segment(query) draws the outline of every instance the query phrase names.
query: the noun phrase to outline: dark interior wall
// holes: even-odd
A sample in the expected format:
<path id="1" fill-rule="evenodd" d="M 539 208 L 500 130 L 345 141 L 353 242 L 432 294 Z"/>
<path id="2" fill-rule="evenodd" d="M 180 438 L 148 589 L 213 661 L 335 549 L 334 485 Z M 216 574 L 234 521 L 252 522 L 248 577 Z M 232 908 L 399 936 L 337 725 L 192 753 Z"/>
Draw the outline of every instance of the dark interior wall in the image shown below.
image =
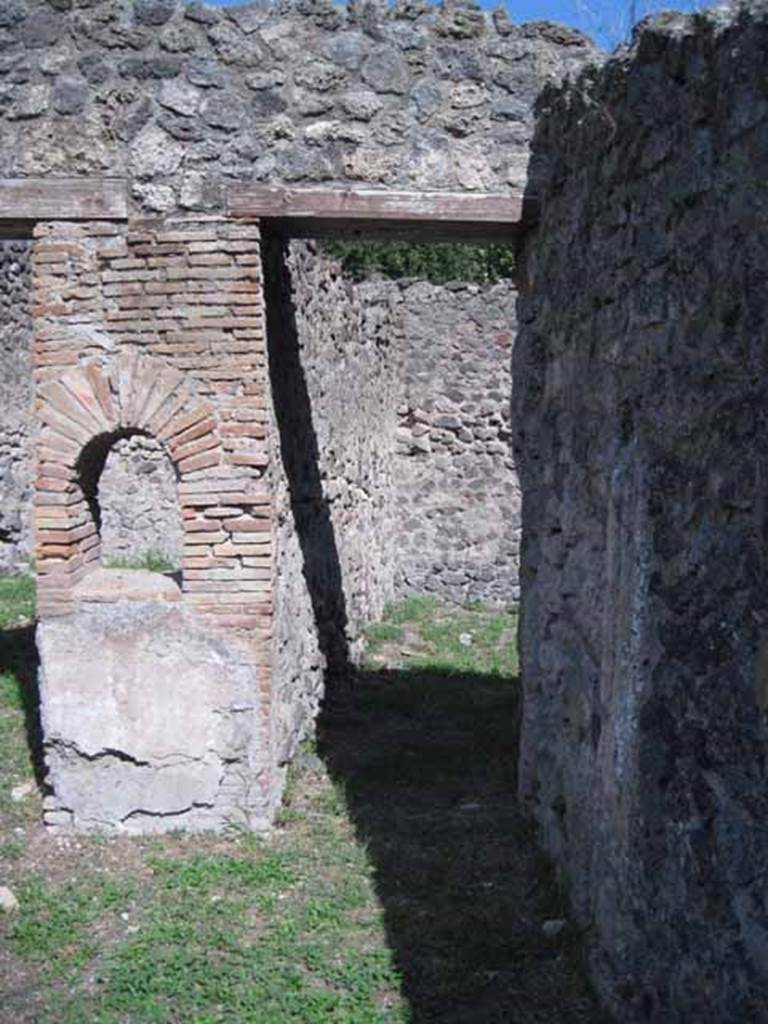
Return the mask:
<path id="1" fill-rule="evenodd" d="M 32 527 L 31 520 L 31 492 L 34 475 L 33 452 L 33 385 L 31 361 L 32 329 L 30 302 L 31 269 L 29 241 L 0 240 L 0 570 L 16 568 L 30 552 Z"/>
<path id="2" fill-rule="evenodd" d="M 578 917 L 594 926 L 596 979 L 620 1021 L 724 1023 L 767 1020 L 768 966 L 768 805 L 766 699 L 768 397 L 766 324 L 768 104 L 765 87 L 768 17 L 756 4 L 693 17 L 663 15 L 640 31 L 629 51 L 542 102 L 532 172 L 543 201 L 540 226 L 527 245 L 521 274 L 520 331 L 514 362 L 513 427 L 523 491 L 522 612 L 521 640 L 524 699 L 521 787 L 569 884 Z"/>

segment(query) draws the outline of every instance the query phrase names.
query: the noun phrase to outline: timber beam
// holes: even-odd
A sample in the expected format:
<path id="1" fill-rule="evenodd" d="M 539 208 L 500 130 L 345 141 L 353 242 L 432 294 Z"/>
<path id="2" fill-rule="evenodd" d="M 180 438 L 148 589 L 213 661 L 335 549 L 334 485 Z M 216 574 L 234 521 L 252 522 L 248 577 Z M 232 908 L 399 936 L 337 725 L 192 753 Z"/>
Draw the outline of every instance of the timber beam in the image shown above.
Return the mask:
<path id="1" fill-rule="evenodd" d="M 125 220 L 128 216 L 128 204 L 126 183 L 123 179 L 82 177 L 78 178 L 55 177 L 31 178 L 0 179 L 0 230 L 7 232 L 9 227 L 45 220 Z"/>
<path id="2" fill-rule="evenodd" d="M 383 190 L 262 188 L 244 186 L 231 189 L 229 196 L 229 214 L 235 218 L 261 221 L 266 228 L 291 237 L 352 236 L 431 241 L 493 240 L 514 240 L 535 218 L 534 206 L 520 194 L 474 193 L 400 192 Z"/>

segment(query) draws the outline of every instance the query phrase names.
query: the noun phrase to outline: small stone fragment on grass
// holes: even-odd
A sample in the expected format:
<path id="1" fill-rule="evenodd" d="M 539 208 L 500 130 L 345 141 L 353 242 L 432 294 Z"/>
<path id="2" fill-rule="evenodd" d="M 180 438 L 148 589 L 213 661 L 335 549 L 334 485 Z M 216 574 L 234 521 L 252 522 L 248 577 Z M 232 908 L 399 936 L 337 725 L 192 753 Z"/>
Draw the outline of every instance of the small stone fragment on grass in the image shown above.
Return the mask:
<path id="1" fill-rule="evenodd" d="M 11 789 L 11 800 L 16 803 L 20 802 L 34 794 L 36 790 L 36 785 L 34 781 L 29 780 L 16 786 Z"/>
<path id="2" fill-rule="evenodd" d="M 4 886 L 0 886 L 0 912 L 8 914 L 15 912 L 19 907 L 18 899 L 10 888 Z"/>
<path id="3" fill-rule="evenodd" d="M 463 633 L 459 635 L 459 643 L 463 646 L 467 647 L 472 646 L 473 642 L 473 638 L 471 634 L 467 633 Z"/>

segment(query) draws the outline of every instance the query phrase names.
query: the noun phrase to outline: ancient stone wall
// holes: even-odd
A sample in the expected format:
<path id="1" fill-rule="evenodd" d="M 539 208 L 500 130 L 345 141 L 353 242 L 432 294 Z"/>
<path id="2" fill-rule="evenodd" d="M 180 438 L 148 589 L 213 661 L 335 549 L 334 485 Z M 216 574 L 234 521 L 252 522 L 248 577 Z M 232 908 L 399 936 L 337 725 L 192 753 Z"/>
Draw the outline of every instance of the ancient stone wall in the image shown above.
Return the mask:
<path id="1" fill-rule="evenodd" d="M 292 697 L 284 705 L 309 710 L 319 697 L 323 665 L 339 676 L 348 657 L 355 661 L 361 651 L 361 627 L 380 616 L 387 601 L 415 593 L 432 593 L 459 604 L 476 598 L 504 605 L 516 599 L 519 534 L 519 490 L 511 455 L 508 399 L 510 386 L 515 290 L 509 283 L 486 287 L 374 280 L 355 282 L 345 279 L 338 263 L 313 244 L 293 243 L 285 250 L 277 243 L 271 249 L 268 295 L 272 387 L 279 451 L 271 461 L 276 477 L 278 518 L 276 620 L 281 668 L 276 674 Z M 304 686 L 312 697 L 297 704 L 295 696 Z"/>
<path id="2" fill-rule="evenodd" d="M 630 50 L 543 102 L 532 158 L 542 200 L 541 223 L 528 242 L 521 275 L 520 334 L 515 348 L 513 426 L 523 491 L 522 612 L 521 644 L 524 709 L 520 784 L 562 869 L 580 920 L 594 926 L 596 978 L 620 1021 L 733 1023 L 766 1020 L 768 925 L 768 804 L 766 700 L 768 394 L 766 324 L 768 104 L 764 79 L 768 21 L 764 6 L 721 8 L 693 18 L 665 14 L 638 33 Z"/>
<path id="3" fill-rule="evenodd" d="M 520 495 L 510 442 L 511 347 L 515 333 L 516 292 L 511 282 L 482 286 L 457 282 L 448 286 L 418 282 L 401 286 L 398 312 L 403 388 L 398 414 L 397 456 L 393 468 L 397 519 L 396 591 L 400 597 L 412 593 L 433 593 L 456 604 L 480 599 L 503 607 L 517 601 L 520 528 Z"/>
<path id="4" fill-rule="evenodd" d="M 535 99 L 546 82 L 557 81 L 596 55 L 591 43 L 577 32 L 546 22 L 515 26 L 501 10 L 489 15 L 466 5 L 352 3 L 343 8 L 326 1 L 246 5 L 225 9 L 177 0 L 97 0 L 52 3 L 48 0 L 6 0 L 0 11 L 0 121 L 3 127 L 0 174 L 7 176 L 89 174 L 126 176 L 135 209 L 153 213 L 225 211 L 227 189 L 238 184 L 323 183 L 416 189 L 519 190 L 525 181 Z M 27 487 L 22 469 L 4 470 L 16 457 L 24 428 L 16 418 L 3 432 L 3 529 L 10 539 L 3 547 L 5 565 L 28 545 L 29 530 L 19 522 Z M 478 581 L 443 578 L 438 589 L 447 595 L 471 591 Z M 124 554 L 131 546 L 122 523 L 114 551 Z M 19 391 L 12 404 L 26 401 Z"/>
<path id="5" fill-rule="evenodd" d="M 147 212 L 223 210 L 225 186 L 238 183 L 340 182 L 358 186 L 501 191 L 524 186 L 535 99 L 546 80 L 559 79 L 595 52 L 578 32 L 545 22 L 517 26 L 501 10 L 492 16 L 467 6 L 369 2 L 338 6 L 327 0 L 246 4 L 225 9 L 173 0 L 55 0 L 4 0 L 0 14 L 0 119 L 3 135 L 0 176 L 98 173 L 128 177 L 134 201 Z"/>
<path id="6" fill-rule="evenodd" d="M 177 569 L 181 567 L 183 555 L 183 530 L 176 474 L 172 463 L 159 443 L 153 438 L 135 435 L 116 442 L 108 454 L 99 480 L 98 499 L 101 515 L 101 556 L 104 564 L 148 565 L 165 563 Z"/>
<path id="7" fill-rule="evenodd" d="M 354 285 L 345 279 L 336 261 L 324 259 L 315 244 L 291 242 L 288 269 L 291 281 L 301 368 L 306 385 L 314 439 L 309 445 L 317 450 L 323 502 L 328 508 L 338 551 L 349 641 L 353 645 L 362 625 L 380 616 L 393 591 L 393 557 L 395 530 L 393 501 L 392 456 L 395 446 L 395 413 L 400 385 L 400 354 L 396 349 L 390 289 L 365 282 Z M 293 501 L 312 496 L 308 488 L 294 495 Z"/>
<path id="8" fill-rule="evenodd" d="M 414 281 L 344 281 L 333 259 L 295 244 L 290 283 L 301 341 L 298 360 L 308 381 L 314 431 L 320 434 L 321 474 L 334 485 L 326 499 L 336 511 L 351 500 L 349 478 L 361 482 L 361 466 L 369 467 L 366 434 L 373 421 L 370 394 L 377 376 L 390 382 L 385 393 L 387 430 L 380 436 L 379 464 L 365 485 L 373 496 L 363 526 L 355 516 L 340 516 L 334 530 L 343 540 L 344 554 L 356 551 L 344 577 L 352 632 L 358 638 L 360 624 L 379 615 L 387 598 L 431 592 L 450 602 L 481 600 L 504 606 L 518 599 L 519 493 L 509 440 L 509 399 L 516 292 L 510 283 L 485 286 L 456 282 L 446 286 Z M 99 482 L 102 558 L 106 564 L 141 563 L 150 553 L 180 567 L 183 541 L 175 470 L 160 447 L 150 438 L 136 436 L 116 442 L 108 455 Z M 7 410 L 17 419 L 18 435 L 8 430 L 6 442 L 14 451 L 15 474 L 4 476 L 9 495 L 5 508 L 26 523 L 30 521 L 32 454 L 16 440 L 31 433 L 31 408 L 21 408 L 32 381 L 9 368 Z M 29 359 L 30 331 L 15 334 L 15 363 Z M 19 535 L 13 549 L 21 556 L 32 555 L 29 530 Z M 374 553 L 379 543 L 383 578 L 378 578 Z M 343 388 L 336 394 L 328 385 L 333 380 Z M 397 443 L 390 428 L 397 415 Z M 354 451 L 365 453 L 361 464 Z M 343 435 L 343 452 L 336 442 Z"/>
<path id="9" fill-rule="evenodd" d="M 359 655 L 362 625 L 379 616 L 394 593 L 395 518 L 392 473 L 399 388 L 398 355 L 393 336 L 391 288 L 352 283 L 343 277 L 338 261 L 327 258 L 311 243 L 274 244 L 268 258 L 269 349 L 275 424 L 274 442 L 279 448 L 272 460 L 277 516 L 275 621 L 280 669 L 275 673 L 285 694 L 285 715 L 307 712 L 320 696 L 323 668 L 331 688 L 346 676 L 347 661 Z M 297 702 L 296 693 L 306 689 L 308 699 Z M 294 739 L 299 730 L 285 729 Z"/>
<path id="10" fill-rule="evenodd" d="M 19 567 L 24 558 L 31 554 L 32 535 L 31 520 L 33 468 L 33 423 L 32 334 L 29 290 L 30 280 L 29 241 L 0 241 L 0 571 Z"/>
<path id="11" fill-rule="evenodd" d="M 0 240 L 0 570 L 18 570 L 33 555 L 32 502 L 35 457 L 34 440 L 30 240 Z M 180 567 L 182 538 L 177 489 L 173 468 L 160 448 L 148 438 L 135 437 L 117 442 L 108 456 L 99 484 L 99 497 L 102 510 L 102 555 L 108 561 L 137 561 L 151 551 Z"/>
<path id="12" fill-rule="evenodd" d="M 51 826 L 128 830 L 266 823 L 279 798 L 285 764 L 318 698 L 319 666 L 338 682 L 364 619 L 377 614 L 394 587 L 397 490 L 393 486 L 397 409 L 406 403 L 398 361 L 389 355 L 392 289 L 363 285 L 355 293 L 335 270 L 314 266 L 294 247 L 286 269 L 267 262 L 272 281 L 287 280 L 300 298 L 292 321 L 282 284 L 272 293 L 283 324 L 273 335 L 271 366 L 265 361 L 258 225 L 230 221 L 231 189 L 239 184 L 329 183 L 421 190 L 518 192 L 525 180 L 535 97 L 595 53 L 580 34 L 545 23 L 521 26 L 466 6 L 353 4 L 341 9 L 326 0 L 216 8 L 167 0 L 7 0 L 0 11 L 0 176 L 118 175 L 127 182 L 131 201 L 128 222 L 42 222 L 35 227 L 33 302 L 38 435 L 35 510 L 44 728 L 52 794 L 45 816 Z M 127 522 L 112 516 L 108 493 L 122 456 L 143 445 L 155 438 L 175 465 L 183 527 L 181 589 L 171 577 L 112 575 L 98 567 L 114 533 L 125 547 Z M 223 666 L 190 702 L 182 693 L 190 653 Z M 173 747 L 175 706 L 189 714 L 188 746 Z M 170 682 L 162 715 L 146 699 L 159 675 Z M 490 452 L 504 425 L 473 420 L 471 428 L 499 433 L 477 438 Z M 309 620 L 307 598 L 316 628 L 297 653 L 294 626 Z M 78 680 L 79 661 L 99 665 L 97 675 Z M 283 578 L 275 584 L 273 545 L 279 546 Z M 128 691 L 138 703 L 126 716 L 119 710 Z M 278 343 L 286 323 L 293 340 L 287 350 Z M 93 723 L 104 719 L 106 749 Z M 178 645 L 148 640 L 179 635 Z M 284 464 L 272 467 L 278 444 Z"/>

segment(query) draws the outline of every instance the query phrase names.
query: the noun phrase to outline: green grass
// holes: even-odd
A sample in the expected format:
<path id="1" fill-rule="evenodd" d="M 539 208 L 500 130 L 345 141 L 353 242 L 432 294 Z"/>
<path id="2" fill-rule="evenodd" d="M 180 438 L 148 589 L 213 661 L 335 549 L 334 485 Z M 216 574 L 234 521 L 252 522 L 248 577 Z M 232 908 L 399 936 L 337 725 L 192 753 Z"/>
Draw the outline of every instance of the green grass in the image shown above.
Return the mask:
<path id="1" fill-rule="evenodd" d="M 403 638 L 403 631 L 400 626 L 392 622 L 385 622 L 370 624 L 366 630 L 366 638 L 369 645 L 377 646 L 387 642 L 400 642 Z"/>
<path id="2" fill-rule="evenodd" d="M 0 629 L 7 629 L 34 618 L 35 610 L 35 580 L 32 575 L 0 577 Z"/>
<path id="3" fill-rule="evenodd" d="M 17 802 L 12 799 L 11 794 L 14 788 L 33 779 L 35 772 L 27 731 L 27 701 L 22 681 L 13 672 L 0 672 L 0 853 L 0 859 L 18 859 L 26 848 L 26 829 L 34 823 L 39 813 L 39 801 L 34 799 Z"/>
<path id="4" fill-rule="evenodd" d="M 368 664 L 373 667 L 383 663 L 413 670 L 435 672 L 447 675 L 474 673 L 484 673 L 501 677 L 514 677 L 518 671 L 517 646 L 517 608 L 506 612 L 490 610 L 477 603 L 459 609 L 442 606 L 437 599 L 429 596 L 416 596 L 386 608 L 383 622 L 370 625 L 365 633 Z"/>
<path id="5" fill-rule="evenodd" d="M 84 967 L 96 953 L 91 925 L 104 914 L 116 913 L 129 903 L 133 888 L 130 882 L 108 877 L 84 873 L 63 891 L 57 886 L 49 884 L 38 875 L 30 875 L 22 880 L 17 892 L 21 908 L 9 927 L 8 937 L 11 949 L 20 956 L 35 962 L 44 963 L 53 974 L 71 973 L 73 967 Z"/>
<path id="6" fill-rule="evenodd" d="M 19 619 L 33 611 L 30 581 L 3 581 L 0 692 L 0 883 L 12 886 L 20 901 L 18 913 L 0 917 L 0 976 L 7 988 L 0 1006 L 1 1024 L 401 1024 L 558 1021 L 567 1024 L 601 1021 L 581 973 L 582 937 L 571 925 L 554 941 L 543 936 L 541 922 L 567 913 L 550 864 L 535 847 L 535 831 L 515 803 L 517 687 L 514 643 L 516 617 L 481 608 L 447 609 L 430 598 L 415 598 L 388 610 L 385 621 L 368 630 L 368 664 L 358 672 L 351 718 L 320 720 L 317 742 L 305 742 L 301 759 L 290 769 L 284 808 L 271 835 L 166 835 L 134 840 L 101 836 L 52 839 L 41 835 L 39 796 L 15 803 L 7 795 L 14 784 L 33 777 L 26 731 L 34 717 L 34 658 L 30 623 Z"/>
<path id="7" fill-rule="evenodd" d="M 11 792 L 16 786 L 34 779 L 35 771 L 30 745 L 30 734 L 34 727 L 37 703 L 35 658 L 33 652 L 33 620 L 35 612 L 35 580 L 32 576 L 0 577 L 0 858 L 19 860 L 27 848 L 26 829 L 39 814 L 39 801 L 14 802 L 11 798 Z"/>
<path id="8" fill-rule="evenodd" d="M 131 570 L 142 570 L 159 573 L 175 572 L 179 568 L 163 554 L 153 550 L 148 550 L 132 558 L 122 557 L 108 558 L 103 560 L 104 568 Z"/>
<path id="9" fill-rule="evenodd" d="M 390 624 L 401 625 L 408 623 L 427 621 L 440 607 L 440 603 L 437 598 L 427 595 L 410 596 L 402 602 L 391 604 L 386 607 L 383 621 Z"/>

